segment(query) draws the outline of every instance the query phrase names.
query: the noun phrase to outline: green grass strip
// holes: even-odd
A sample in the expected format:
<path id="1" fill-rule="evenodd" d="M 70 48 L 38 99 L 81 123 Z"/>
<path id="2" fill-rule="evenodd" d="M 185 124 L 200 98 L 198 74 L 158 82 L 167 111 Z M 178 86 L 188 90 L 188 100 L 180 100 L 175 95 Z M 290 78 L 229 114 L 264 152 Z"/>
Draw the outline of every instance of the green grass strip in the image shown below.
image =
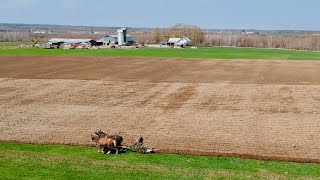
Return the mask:
<path id="1" fill-rule="evenodd" d="M 199 47 L 198 49 L 184 48 L 185 49 L 165 48 L 150 48 L 124 49 L 66 49 L 49 49 L 33 48 L 25 49 L 21 48 L 15 49 L 0 49 L 0 55 L 51 55 L 55 56 L 57 55 L 88 56 L 113 56 L 117 57 L 121 56 L 130 57 L 157 57 L 180 58 L 189 58 L 212 59 L 259 59 L 282 60 L 320 60 L 320 52 L 304 51 L 273 49 L 242 48 L 222 47 Z"/>
<path id="2" fill-rule="evenodd" d="M 0 179 L 197 179 L 295 179 L 299 178 L 316 179 L 320 179 L 320 164 L 294 163 L 286 162 L 264 161 L 236 158 L 214 157 L 208 157 L 184 155 L 164 154 L 144 154 L 130 153 L 115 155 L 105 155 L 97 152 L 97 149 L 93 147 L 81 147 L 57 145 L 43 145 L 29 144 L 7 143 L 0 143 Z"/>

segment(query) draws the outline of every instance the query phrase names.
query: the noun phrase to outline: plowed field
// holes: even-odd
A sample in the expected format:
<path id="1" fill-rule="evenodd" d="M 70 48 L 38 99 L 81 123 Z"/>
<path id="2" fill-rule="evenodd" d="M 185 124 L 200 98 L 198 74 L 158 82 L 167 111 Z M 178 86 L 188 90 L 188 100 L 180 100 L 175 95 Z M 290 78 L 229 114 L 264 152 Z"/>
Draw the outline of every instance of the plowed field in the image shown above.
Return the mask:
<path id="1" fill-rule="evenodd" d="M 126 144 L 131 144 L 140 134 L 144 136 L 146 143 L 167 152 L 210 155 L 220 155 L 296 161 L 320 162 L 320 61 L 230 60 L 197 60 L 185 59 L 104 57 L 20 56 L 0 56 L 0 140 L 36 143 L 50 143 L 84 145 L 91 145 L 90 134 L 99 129 L 113 133 L 119 133 L 124 136 Z"/>

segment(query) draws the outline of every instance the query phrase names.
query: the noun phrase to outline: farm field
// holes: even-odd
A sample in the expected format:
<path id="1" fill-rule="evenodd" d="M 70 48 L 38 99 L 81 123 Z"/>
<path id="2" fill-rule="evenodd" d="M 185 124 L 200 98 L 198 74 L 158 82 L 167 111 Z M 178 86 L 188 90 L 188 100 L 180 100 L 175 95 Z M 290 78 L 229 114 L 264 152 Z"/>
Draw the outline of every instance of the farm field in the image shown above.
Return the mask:
<path id="1" fill-rule="evenodd" d="M 271 60 L 269 59 L 278 60 L 320 60 L 320 52 L 310 51 L 285 50 L 283 49 L 268 49 L 246 48 L 220 47 L 200 47 L 197 49 L 185 48 L 181 49 L 169 48 L 156 48 L 120 49 L 72 49 L 74 50 L 66 49 L 53 49 L 31 48 L 25 48 L 27 49 L 20 48 L 16 49 L 12 48 L 4 48 L 7 46 L 11 47 L 14 45 L 18 45 L 18 43 L 0 43 L 0 55 L 49 55 L 54 56 L 58 55 L 79 56 L 108 56 L 115 57 L 113 56 L 141 57 L 155 57 L 178 58 L 190 58 L 213 59 L 262 59 Z"/>
<path id="2" fill-rule="evenodd" d="M 159 148 L 164 152 L 198 155 L 218 155 L 304 162 L 319 162 L 320 145 L 318 140 L 320 136 L 320 124 L 318 123 L 320 115 L 320 61 L 240 60 L 216 60 L 157 58 L 61 56 L 0 56 L 0 141 L 7 141 L 83 145 L 91 145 L 90 134 L 99 129 L 113 133 L 119 133 L 125 137 L 125 143 L 130 144 L 141 134 L 146 138 L 146 143 Z"/>
<path id="3" fill-rule="evenodd" d="M 90 147 L 77 147 L 57 145 L 40 145 L 30 144 L 0 143 L 0 169 L 1 179 L 111 179 L 208 179 L 320 179 L 320 164 L 314 164 L 265 161 L 253 160 L 236 158 L 214 157 L 206 157 L 185 155 L 163 154 L 139 154 L 131 153 L 115 155 L 104 155 L 96 153 L 96 148 Z"/>

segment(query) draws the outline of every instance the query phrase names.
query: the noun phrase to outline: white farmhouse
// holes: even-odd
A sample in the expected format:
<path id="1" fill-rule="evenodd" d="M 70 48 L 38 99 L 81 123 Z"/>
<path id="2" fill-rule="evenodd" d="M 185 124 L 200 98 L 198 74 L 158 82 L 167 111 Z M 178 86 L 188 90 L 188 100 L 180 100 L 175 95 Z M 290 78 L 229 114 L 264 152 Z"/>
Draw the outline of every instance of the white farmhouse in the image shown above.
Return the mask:
<path id="1" fill-rule="evenodd" d="M 168 46 L 190 46 L 192 45 L 192 41 L 187 37 L 184 37 L 180 38 L 170 38 L 167 43 Z"/>

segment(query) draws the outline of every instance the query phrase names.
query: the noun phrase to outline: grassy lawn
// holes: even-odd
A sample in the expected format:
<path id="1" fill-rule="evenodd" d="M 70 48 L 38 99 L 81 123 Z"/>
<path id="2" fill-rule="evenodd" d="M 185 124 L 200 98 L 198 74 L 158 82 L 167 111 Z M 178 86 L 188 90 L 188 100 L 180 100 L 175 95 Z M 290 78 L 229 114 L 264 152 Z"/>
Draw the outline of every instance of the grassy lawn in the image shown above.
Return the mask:
<path id="1" fill-rule="evenodd" d="M 166 154 L 142 154 L 130 153 L 115 155 L 104 155 L 96 152 L 96 148 L 92 147 L 79 147 L 55 145 L 40 145 L 9 143 L 0 143 L 0 179 L 197 179 L 295 179 L 299 178 L 316 179 L 320 179 L 320 164 L 311 164 L 265 161 L 261 161 L 236 158 L 208 157 Z"/>
<path id="2" fill-rule="evenodd" d="M 241 48 L 221 47 L 199 47 L 198 49 L 184 48 L 186 49 L 164 48 L 148 48 L 126 49 L 78 49 L 69 50 L 59 49 L 35 49 L 0 49 L 0 55 L 68 55 L 91 56 L 117 56 L 140 57 L 159 57 L 182 58 L 190 58 L 213 59 L 258 59 L 291 60 L 320 60 L 320 52 L 303 51 L 272 49 Z"/>

